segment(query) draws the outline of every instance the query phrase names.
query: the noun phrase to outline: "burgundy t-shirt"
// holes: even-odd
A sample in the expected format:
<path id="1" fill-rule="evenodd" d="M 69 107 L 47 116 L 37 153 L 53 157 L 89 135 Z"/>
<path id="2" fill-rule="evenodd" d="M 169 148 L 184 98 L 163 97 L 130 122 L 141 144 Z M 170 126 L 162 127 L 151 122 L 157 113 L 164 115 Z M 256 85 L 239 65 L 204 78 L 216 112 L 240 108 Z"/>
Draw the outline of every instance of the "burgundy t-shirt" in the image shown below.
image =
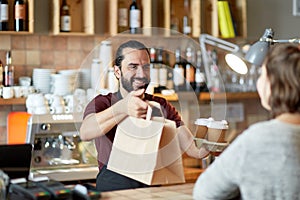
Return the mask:
<path id="1" fill-rule="evenodd" d="M 117 127 L 117 124 L 105 135 L 99 137 L 95 139 L 95 145 L 98 153 L 98 157 L 99 169 L 100 169 L 109 162 L 108 161 L 112 147 L 112 145 Z M 108 108 L 122 98 L 119 92 L 114 93 L 110 93 L 106 95 L 101 95 L 101 94 L 97 96 L 86 106 L 83 118 L 92 113 L 97 113 L 102 111 Z M 178 112 L 173 105 L 170 104 L 166 99 L 148 94 L 145 94 L 145 100 L 158 102 L 160 104 L 165 118 L 170 120 L 175 121 L 177 127 L 178 127 L 184 124 Z"/>

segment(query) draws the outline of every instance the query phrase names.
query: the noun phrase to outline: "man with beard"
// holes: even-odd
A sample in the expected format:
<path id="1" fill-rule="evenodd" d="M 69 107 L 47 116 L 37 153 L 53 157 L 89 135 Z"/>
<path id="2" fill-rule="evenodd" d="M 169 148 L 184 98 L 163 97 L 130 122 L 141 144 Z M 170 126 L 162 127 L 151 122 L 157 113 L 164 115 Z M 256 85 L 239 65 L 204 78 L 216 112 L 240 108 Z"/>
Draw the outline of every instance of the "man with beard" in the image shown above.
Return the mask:
<path id="1" fill-rule="evenodd" d="M 146 118 L 148 105 L 147 101 L 155 101 L 160 104 L 165 118 L 175 121 L 178 132 L 179 141 L 182 152 L 186 152 L 189 156 L 200 159 L 209 154 L 204 148 L 198 149 L 193 142 L 193 136 L 189 129 L 184 124 L 179 114 L 173 106 L 163 98 L 157 97 L 144 92 L 150 82 L 150 57 L 149 52 L 145 45 L 135 40 L 130 40 L 120 45 L 117 50 L 114 62 L 114 72 L 116 77 L 119 81 L 119 91 L 115 93 L 110 93 L 106 95 L 98 95 L 88 104 L 85 110 L 82 124 L 80 130 L 80 138 L 85 141 L 95 139 L 95 143 L 98 154 L 99 174 L 97 175 L 96 186 L 98 191 L 108 191 L 146 187 L 146 185 L 137 181 L 111 171 L 106 168 L 112 147 L 113 140 L 116 132 L 117 126 L 122 120 L 128 116 L 139 118 Z"/>

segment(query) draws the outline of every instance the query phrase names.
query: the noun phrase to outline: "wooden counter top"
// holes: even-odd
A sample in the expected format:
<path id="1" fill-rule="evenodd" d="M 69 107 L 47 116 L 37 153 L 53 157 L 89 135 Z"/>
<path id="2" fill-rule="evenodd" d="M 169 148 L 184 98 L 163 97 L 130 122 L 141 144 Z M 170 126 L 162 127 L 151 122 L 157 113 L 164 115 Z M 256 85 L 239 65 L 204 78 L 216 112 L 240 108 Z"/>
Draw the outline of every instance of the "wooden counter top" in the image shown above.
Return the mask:
<path id="1" fill-rule="evenodd" d="M 166 199 L 187 200 L 191 200 L 193 199 L 192 195 L 194 184 L 192 183 L 185 183 L 187 184 L 182 184 L 166 186 L 162 186 L 145 188 L 133 189 L 125 190 L 121 190 L 109 192 L 102 192 L 101 195 L 101 200 L 117 200 L 124 199 L 128 200 L 147 199 Z"/>

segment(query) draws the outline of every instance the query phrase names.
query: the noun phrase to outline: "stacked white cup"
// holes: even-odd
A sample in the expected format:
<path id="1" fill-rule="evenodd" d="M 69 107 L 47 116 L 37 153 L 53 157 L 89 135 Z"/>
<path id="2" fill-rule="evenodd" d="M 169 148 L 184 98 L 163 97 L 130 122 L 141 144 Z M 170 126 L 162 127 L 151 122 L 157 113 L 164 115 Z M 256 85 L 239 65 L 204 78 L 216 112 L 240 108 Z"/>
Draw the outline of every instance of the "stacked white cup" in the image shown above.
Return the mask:
<path id="1" fill-rule="evenodd" d="M 27 112 L 31 114 L 38 114 L 36 115 L 44 114 L 48 114 L 50 110 L 46 99 L 42 93 L 32 93 L 34 94 L 29 94 L 26 100 L 26 102 Z"/>
<path id="2" fill-rule="evenodd" d="M 50 113 L 53 114 L 61 114 L 65 112 L 65 107 L 64 98 L 63 100 L 62 96 L 56 95 L 51 95 L 49 99 L 48 97 L 48 102 L 50 106 Z"/>

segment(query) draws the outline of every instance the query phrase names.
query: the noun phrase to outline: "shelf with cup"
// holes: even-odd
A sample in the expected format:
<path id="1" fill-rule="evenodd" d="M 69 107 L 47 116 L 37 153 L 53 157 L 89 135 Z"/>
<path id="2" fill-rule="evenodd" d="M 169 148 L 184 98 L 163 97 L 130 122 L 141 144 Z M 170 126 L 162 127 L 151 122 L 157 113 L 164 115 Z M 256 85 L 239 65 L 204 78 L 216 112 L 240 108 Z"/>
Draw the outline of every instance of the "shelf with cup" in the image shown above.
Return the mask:
<path id="1" fill-rule="evenodd" d="M 222 99 L 226 98 L 228 100 L 232 100 L 251 99 L 258 99 L 259 97 L 257 92 L 248 92 L 228 93 L 211 93 L 205 92 L 199 94 L 199 100 L 202 101 L 209 101 L 212 99 Z M 0 105 L 13 105 L 18 104 L 20 105 L 25 104 L 26 100 L 26 98 L 16 98 L 6 99 L 0 98 Z M 178 94 L 175 93 L 171 95 L 163 95 L 159 93 L 155 93 L 154 95 L 157 96 L 162 97 L 169 101 L 178 101 Z"/>
<path id="2" fill-rule="evenodd" d="M 0 105 L 25 105 L 26 101 L 26 98 L 24 97 L 20 97 L 22 98 L 14 98 L 6 99 L 0 98 Z"/>

